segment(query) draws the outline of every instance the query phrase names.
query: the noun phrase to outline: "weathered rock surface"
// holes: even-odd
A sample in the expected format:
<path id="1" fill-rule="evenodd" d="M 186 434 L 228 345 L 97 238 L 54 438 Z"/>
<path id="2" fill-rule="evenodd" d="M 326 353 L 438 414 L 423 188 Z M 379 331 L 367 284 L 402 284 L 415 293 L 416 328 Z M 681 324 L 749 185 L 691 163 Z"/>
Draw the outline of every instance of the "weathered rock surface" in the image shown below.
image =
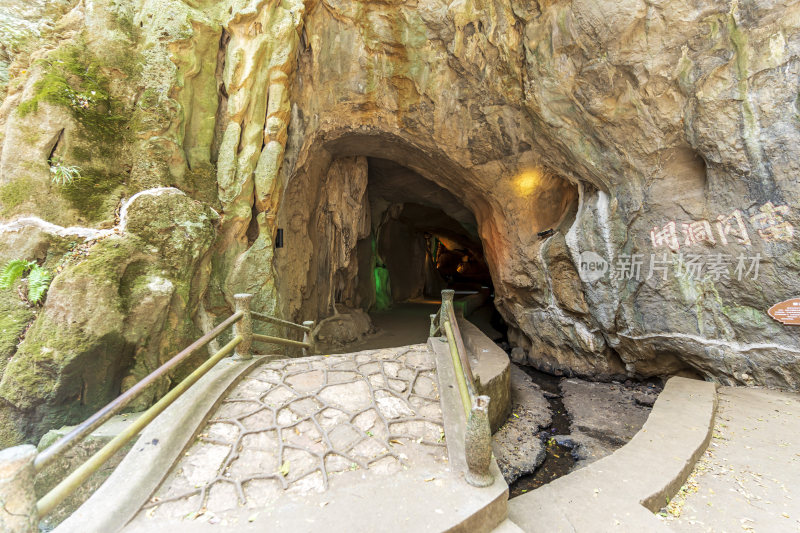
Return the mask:
<path id="1" fill-rule="evenodd" d="M 191 310 L 197 307 L 191 286 L 208 275 L 208 251 L 215 235 L 216 213 L 176 189 L 160 189 L 137 194 L 124 208 L 122 230 L 88 243 L 80 254 L 66 258 L 50 287 L 46 302 L 7 365 L 0 382 L 0 429 L 0 442 L 6 445 L 43 433 L 63 420 L 80 421 L 163 363 L 168 355 L 177 351 L 201 331 L 193 323 Z M 170 383 L 165 379 L 146 393 L 133 407 L 145 406 L 168 389 Z M 173 378 L 182 376 L 188 369 L 182 366 Z"/>
<path id="2" fill-rule="evenodd" d="M 545 448 L 538 434 L 541 429 L 550 425 L 551 415 L 549 406 L 540 388 L 518 367 L 512 364 L 510 368 L 512 404 L 512 414 L 505 423 L 494 433 L 492 445 L 497 464 L 507 483 L 512 483 L 521 476 L 531 473 L 541 464 L 545 456 Z"/>
<path id="3" fill-rule="evenodd" d="M 122 200 L 144 190 L 170 186 L 221 215 L 217 233 L 203 233 L 195 250 L 179 241 L 192 238 L 193 223 L 130 237 L 111 237 L 94 245 L 97 260 L 58 271 L 48 299 L 2 377 L 1 441 L 9 443 L 80 415 L 111 393 L 127 372 L 102 354 L 148 351 L 140 360 L 162 360 L 193 330 L 229 313 L 234 292 L 254 292 L 254 309 L 296 319 L 326 319 L 338 304 L 364 308 L 421 293 L 420 275 L 436 286 L 421 233 L 435 230 L 485 259 L 518 361 L 561 374 L 609 377 L 667 375 L 688 369 L 724 383 L 800 387 L 800 331 L 771 320 L 765 309 L 793 295 L 800 281 L 798 189 L 800 4 L 785 2 L 676 2 L 612 1 L 421 0 L 412 3 L 323 0 L 269 2 L 149 0 L 34 2 L 11 0 L 2 6 L 15 31 L 0 23 L 0 88 L 8 84 L 0 106 L 0 219 L 7 224 L 28 216 L 84 232 L 114 228 Z M 92 312 L 126 324 L 90 330 L 88 338 L 43 355 L 39 348 L 75 304 L 65 294 L 78 287 L 89 292 L 74 328 L 90 328 Z M 130 265 L 129 256 L 140 257 L 147 276 L 168 279 L 154 292 L 114 293 L 128 269 L 110 262 Z M 38 356 L 48 363 L 47 377 L 28 380 L 10 376 Z M 51 177 L 63 166 L 81 168 L 73 184 L 54 184 Z M 39 417 L 8 433 L 6 419 Z M 67 358 L 96 369 L 79 378 Z M 284 230 L 285 247 L 273 248 L 278 228 Z M 433 228 L 407 220 L 438 220 Z M 1 232 L 0 249 L 7 248 L 9 232 Z M 29 258 L 31 247 L 21 246 L 17 256 Z M 103 270 L 89 281 L 88 268 Z"/>
<path id="4" fill-rule="evenodd" d="M 659 390 L 652 386 L 626 386 L 619 384 L 590 382 L 577 379 L 565 379 L 560 382 L 559 386 L 562 391 L 562 400 L 570 418 L 570 434 L 566 436 L 560 435 L 556 437 L 558 442 L 572 447 L 573 456 L 577 459 L 575 468 L 579 468 L 610 454 L 625 444 L 641 429 L 650 413 L 650 407 L 642 405 L 642 401 L 653 403 L 657 397 Z"/>
<path id="5" fill-rule="evenodd" d="M 336 347 L 355 342 L 364 336 L 374 331 L 375 329 L 370 319 L 369 315 L 360 309 L 349 309 L 342 306 L 337 306 L 337 314 L 323 320 L 316 326 L 316 336 L 322 348 Z"/>

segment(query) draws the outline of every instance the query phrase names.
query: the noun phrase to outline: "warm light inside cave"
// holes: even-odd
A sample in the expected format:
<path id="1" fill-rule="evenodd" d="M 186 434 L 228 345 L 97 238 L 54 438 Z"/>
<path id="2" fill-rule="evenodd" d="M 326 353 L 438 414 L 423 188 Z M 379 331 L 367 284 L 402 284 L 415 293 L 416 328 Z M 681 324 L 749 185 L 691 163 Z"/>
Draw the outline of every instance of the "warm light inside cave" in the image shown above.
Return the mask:
<path id="1" fill-rule="evenodd" d="M 530 196 L 542 182 L 542 172 L 539 168 L 534 168 L 521 173 L 513 179 L 513 186 L 518 196 Z"/>

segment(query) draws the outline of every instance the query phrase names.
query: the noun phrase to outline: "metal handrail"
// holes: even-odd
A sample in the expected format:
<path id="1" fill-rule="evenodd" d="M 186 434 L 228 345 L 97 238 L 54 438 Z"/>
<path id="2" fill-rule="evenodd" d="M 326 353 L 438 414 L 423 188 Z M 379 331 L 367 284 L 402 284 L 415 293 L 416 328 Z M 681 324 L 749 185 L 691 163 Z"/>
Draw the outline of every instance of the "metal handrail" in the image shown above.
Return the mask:
<path id="1" fill-rule="evenodd" d="M 36 503 L 36 509 L 39 517 L 47 515 L 96 471 L 121 448 L 170 405 L 184 392 L 204 375 L 223 358 L 230 354 L 244 339 L 240 336 L 236 337 L 198 368 L 140 416 L 127 428 L 97 452 L 88 460 L 63 480 Z"/>
<path id="2" fill-rule="evenodd" d="M 35 500 L 33 487 L 28 485 L 34 477 L 28 474 L 16 476 L 18 483 L 2 489 L 26 495 L 24 504 L 33 518 L 46 516 L 144 428 L 226 356 L 234 352 L 237 359 L 246 360 L 253 358 L 250 348 L 253 341 L 265 342 L 303 348 L 303 354 L 313 353 L 315 348 L 314 321 L 307 321 L 301 325 L 249 310 L 252 294 L 234 294 L 235 311 L 232 315 L 76 427 L 50 447 L 37 454 L 34 447 L 25 445 L 9 449 L 11 458 L 15 453 L 26 455 L 26 462 L 15 462 L 13 468 L 18 469 L 28 468 L 34 476 L 111 418 L 158 380 L 164 378 L 172 370 L 233 325 L 234 329 L 234 338 L 219 350 L 131 423 L 128 427 L 104 446 L 39 500 Z M 295 340 L 252 333 L 252 319 L 260 320 L 303 331 L 303 342 Z M 0 523 L 6 516 L 12 516 L 7 509 L 0 507 Z M 28 531 L 28 525 L 23 525 L 19 531 Z"/>
<path id="3" fill-rule="evenodd" d="M 490 469 L 492 454 L 492 442 L 489 418 L 490 396 L 478 396 L 475 391 L 473 374 L 453 306 L 454 290 L 443 290 L 442 295 L 442 303 L 439 313 L 431 316 L 431 335 L 440 329 L 446 334 L 448 344 L 466 420 L 464 451 L 467 467 L 465 478 L 468 483 L 477 487 L 487 487 L 495 481 Z M 438 314 L 438 324 L 435 322 Z"/>
<path id="4" fill-rule="evenodd" d="M 265 335 L 257 334 L 252 335 L 254 341 L 269 343 L 294 347 L 298 347 L 308 349 L 314 348 L 311 343 L 306 343 L 294 340 L 287 339 Z"/>
<path id="5" fill-rule="evenodd" d="M 437 329 L 442 331 L 447 339 L 454 367 L 460 395 L 466 416 L 469 417 L 473 401 L 476 396 L 472 371 L 455 313 L 453 303 L 454 290 L 443 290 L 442 295 L 442 303 L 438 313 L 432 316 L 432 333 Z M 438 329 L 435 323 L 438 317 Z"/>
<path id="6" fill-rule="evenodd" d="M 465 412 L 465 417 L 469 417 L 473 396 L 470 392 L 470 389 L 466 381 L 464 372 L 459 355 L 457 345 L 454 340 L 454 333 L 450 321 L 444 321 L 444 328 L 447 338 L 452 361 L 454 366 L 456 379 L 463 408 Z"/>
<path id="7" fill-rule="evenodd" d="M 66 435 L 37 455 L 34 461 L 34 468 L 38 473 L 77 443 L 120 411 L 147 388 L 197 351 L 205 346 L 234 323 L 241 319 L 244 315 L 243 311 L 238 311 L 168 361 L 97 412 L 88 419 L 77 426 Z"/>
<path id="8" fill-rule="evenodd" d="M 474 378 L 467 351 L 465 347 L 455 312 L 451 305 L 447 310 L 448 317 L 453 329 L 454 336 L 454 340 L 458 349 L 461 362 L 466 377 L 471 399 L 476 396 L 474 388 Z"/>
<path id="9" fill-rule="evenodd" d="M 312 328 L 308 326 L 298 324 L 275 317 L 261 313 L 251 311 L 251 316 L 257 320 L 287 327 L 305 332 L 311 332 Z"/>

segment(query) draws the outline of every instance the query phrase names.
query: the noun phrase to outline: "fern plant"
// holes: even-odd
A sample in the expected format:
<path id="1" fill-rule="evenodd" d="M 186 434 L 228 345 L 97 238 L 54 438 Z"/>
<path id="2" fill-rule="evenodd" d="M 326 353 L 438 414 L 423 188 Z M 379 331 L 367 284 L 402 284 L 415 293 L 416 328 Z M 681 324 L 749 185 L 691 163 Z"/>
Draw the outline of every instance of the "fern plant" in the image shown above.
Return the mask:
<path id="1" fill-rule="evenodd" d="M 72 183 L 75 179 L 80 178 L 80 167 L 65 164 L 63 160 L 58 157 L 54 157 L 51 161 L 50 169 L 52 182 L 57 185 L 64 186 Z"/>
<path id="2" fill-rule="evenodd" d="M 34 265 L 31 269 L 28 275 L 28 287 L 27 291 L 29 303 L 37 304 L 41 302 L 49 286 L 51 280 L 51 276 L 49 272 L 38 265 Z"/>
<path id="3" fill-rule="evenodd" d="M 27 298 L 30 303 L 37 304 L 41 302 L 48 288 L 52 278 L 50 273 L 35 262 L 22 260 L 12 260 L 7 263 L 0 272 L 0 289 L 8 289 L 12 287 L 15 282 L 27 274 Z"/>
<path id="4" fill-rule="evenodd" d="M 24 276 L 25 272 L 33 268 L 36 263 L 31 261 L 19 260 L 13 260 L 8 262 L 0 273 L 0 289 L 9 289 L 16 281 Z"/>

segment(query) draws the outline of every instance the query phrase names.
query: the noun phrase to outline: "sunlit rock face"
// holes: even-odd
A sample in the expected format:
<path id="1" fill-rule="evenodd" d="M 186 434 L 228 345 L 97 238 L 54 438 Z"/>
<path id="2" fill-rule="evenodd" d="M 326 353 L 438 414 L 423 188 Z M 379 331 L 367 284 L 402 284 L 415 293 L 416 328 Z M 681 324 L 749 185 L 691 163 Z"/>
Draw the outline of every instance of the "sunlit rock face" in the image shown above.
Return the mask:
<path id="1" fill-rule="evenodd" d="M 99 343 L 86 353 L 111 365 L 104 372 L 123 388 L 142 372 L 230 312 L 235 292 L 254 292 L 253 308 L 295 320 L 327 318 L 338 306 L 373 309 L 435 287 L 418 232 L 439 231 L 485 260 L 517 359 L 546 370 L 602 378 L 665 375 L 687 370 L 728 383 L 799 387 L 800 357 L 797 328 L 771 320 L 766 309 L 795 295 L 798 284 L 798 190 L 800 5 L 777 2 L 521 2 L 516 0 L 383 2 L 354 1 L 140 0 L 38 3 L 9 1 L 0 28 L 0 81 L 5 89 L 0 110 L 0 225 L 33 216 L 63 229 L 49 232 L 1 230 L 0 258 L 38 260 L 54 272 L 53 289 L 67 302 L 64 259 L 81 264 L 75 250 L 109 246 L 86 232 L 121 229 L 119 206 L 137 192 L 173 186 L 191 203 L 185 234 L 203 234 L 197 250 L 170 251 L 183 225 L 131 239 L 161 270 L 146 273 L 171 282 L 175 295 L 151 302 L 160 312 L 120 312 L 126 328 L 155 336 L 177 322 L 179 332 L 143 351 Z M 16 423 L 34 408 L 38 421 L 67 422 L 116 395 L 115 385 L 82 394 L 80 380 L 61 379 L 68 365 L 52 365 L 53 380 L 64 385 L 56 395 L 33 380 L 17 380 L 18 394 L 0 387 L 4 405 L 0 425 L 7 441 L 37 436 L 43 425 Z M 15 312 L 2 352 L 20 369 L 42 355 L 16 344 L 30 320 L 45 349 L 49 299 L 39 314 Z M 144 293 L 124 293 L 124 274 L 109 276 L 109 294 L 125 294 L 125 305 L 146 305 Z M 81 176 L 70 184 L 53 183 L 56 170 L 78 166 Z M 76 293 L 71 298 L 92 310 L 111 304 Z M 18 309 L 18 290 L 2 291 L 3 308 Z M 140 201 L 130 215 L 144 217 L 153 206 Z M 273 246 L 278 229 L 283 229 L 284 247 Z M 116 332 L 122 346 L 131 334 Z"/>

